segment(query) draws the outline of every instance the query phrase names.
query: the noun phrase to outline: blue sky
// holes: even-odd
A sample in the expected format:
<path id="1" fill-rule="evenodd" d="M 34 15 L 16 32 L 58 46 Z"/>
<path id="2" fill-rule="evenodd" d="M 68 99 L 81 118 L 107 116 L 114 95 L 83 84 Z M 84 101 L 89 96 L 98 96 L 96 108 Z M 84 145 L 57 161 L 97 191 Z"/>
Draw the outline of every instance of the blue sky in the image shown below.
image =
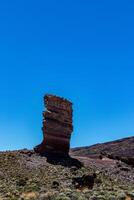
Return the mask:
<path id="1" fill-rule="evenodd" d="M 50 93 L 65 97 L 71 100 L 74 104 L 74 131 L 72 135 L 71 144 L 72 147 L 90 145 L 95 143 L 108 141 L 120 138 L 134 135 L 134 11 L 134 1 L 128 1 L 115 0 L 111 1 L 103 0 L 88 1 L 90 0 L 78 1 L 73 0 L 63 1 L 54 0 L 46 1 L 42 0 L 36 1 L 35 0 L 11 1 L 0 1 L 0 101 L 0 150 L 30 148 L 41 142 L 42 138 L 41 126 L 42 126 L 43 97 L 45 93 Z"/>

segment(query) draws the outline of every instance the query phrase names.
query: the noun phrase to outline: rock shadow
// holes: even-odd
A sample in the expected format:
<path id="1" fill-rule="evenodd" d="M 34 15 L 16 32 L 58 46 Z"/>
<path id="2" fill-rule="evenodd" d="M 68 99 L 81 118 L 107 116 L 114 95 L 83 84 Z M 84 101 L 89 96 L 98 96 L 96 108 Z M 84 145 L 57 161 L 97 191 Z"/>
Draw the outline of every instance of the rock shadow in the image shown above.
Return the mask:
<path id="1" fill-rule="evenodd" d="M 47 158 L 47 162 L 54 165 L 61 165 L 65 167 L 69 167 L 70 168 L 74 166 L 79 169 L 80 168 L 83 166 L 83 163 L 76 159 L 69 156 L 70 155 L 66 156 L 56 154 L 52 154 L 48 153 L 50 154 L 45 154 L 42 156 L 44 156 Z"/>

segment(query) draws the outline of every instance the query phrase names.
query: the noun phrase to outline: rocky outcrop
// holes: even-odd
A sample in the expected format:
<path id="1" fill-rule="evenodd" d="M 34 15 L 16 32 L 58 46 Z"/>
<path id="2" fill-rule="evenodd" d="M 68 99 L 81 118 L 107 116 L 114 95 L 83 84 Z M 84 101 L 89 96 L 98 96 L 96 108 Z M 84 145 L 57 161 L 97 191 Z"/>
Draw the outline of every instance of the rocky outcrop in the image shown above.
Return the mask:
<path id="1" fill-rule="evenodd" d="M 47 111 L 43 112 L 43 128 L 42 126 L 43 136 L 44 138 L 42 143 L 34 148 L 35 152 L 37 152 L 41 154 L 57 154 L 67 156 L 69 152 L 71 134 L 73 130 L 72 119 L 72 103 L 69 101 L 63 98 L 51 95 L 45 95 L 44 100 L 46 108 L 46 110 Z"/>

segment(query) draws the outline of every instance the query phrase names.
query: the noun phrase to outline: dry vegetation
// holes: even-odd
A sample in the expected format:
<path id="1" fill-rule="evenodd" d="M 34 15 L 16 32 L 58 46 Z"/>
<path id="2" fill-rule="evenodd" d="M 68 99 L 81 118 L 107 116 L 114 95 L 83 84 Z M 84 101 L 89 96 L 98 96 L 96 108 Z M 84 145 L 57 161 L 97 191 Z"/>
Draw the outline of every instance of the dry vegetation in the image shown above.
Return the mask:
<path id="1" fill-rule="evenodd" d="M 85 161 L 85 158 L 76 158 L 83 162 L 83 166 L 77 165 L 77 162 L 72 162 L 72 160 L 62 160 L 58 161 L 56 160 L 53 164 L 47 161 L 45 157 L 42 157 L 32 151 L 22 150 L 24 151 L 2 152 L 0 154 L 0 200 L 27 200 L 31 199 L 44 200 L 104 200 L 130 200 L 134 199 L 134 169 L 130 166 L 118 161 L 114 161 L 115 165 L 110 168 L 108 163 L 104 165 L 102 164 L 108 162 L 113 162 L 111 161 L 102 161 L 102 163 L 98 160 L 94 160 L 90 159 Z M 96 178 L 94 178 L 92 188 L 88 187 L 89 182 L 87 181 L 79 183 L 74 183 L 74 179 L 80 179 L 84 176 L 89 176 L 93 177 L 93 174 L 96 174 Z M 115 174 L 110 173 L 112 168 L 114 173 Z M 70 162 L 70 165 L 66 164 Z M 118 175 L 116 179 L 116 175 Z"/>

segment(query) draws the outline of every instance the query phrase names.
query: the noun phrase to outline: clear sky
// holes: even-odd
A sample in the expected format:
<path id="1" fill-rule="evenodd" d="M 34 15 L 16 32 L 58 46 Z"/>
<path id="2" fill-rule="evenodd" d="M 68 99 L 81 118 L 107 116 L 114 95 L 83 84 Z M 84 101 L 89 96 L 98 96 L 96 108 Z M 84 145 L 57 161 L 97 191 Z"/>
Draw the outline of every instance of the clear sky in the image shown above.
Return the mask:
<path id="1" fill-rule="evenodd" d="M 41 128 L 42 124 L 43 98 L 44 94 L 50 93 L 65 97 L 71 100 L 74 104 L 74 131 L 72 135 L 71 144 L 72 147 L 90 145 L 95 143 L 108 141 L 120 138 L 134 135 L 134 1 L 112 0 L 113 1 L 103 0 L 96 0 L 92 1 L 88 0 L 78 1 L 80 0 L 47 0 L 33 0 L 13 1 L 1 0 L 0 3 L 0 150 L 12 149 L 31 148 L 42 141 L 42 135 Z"/>

